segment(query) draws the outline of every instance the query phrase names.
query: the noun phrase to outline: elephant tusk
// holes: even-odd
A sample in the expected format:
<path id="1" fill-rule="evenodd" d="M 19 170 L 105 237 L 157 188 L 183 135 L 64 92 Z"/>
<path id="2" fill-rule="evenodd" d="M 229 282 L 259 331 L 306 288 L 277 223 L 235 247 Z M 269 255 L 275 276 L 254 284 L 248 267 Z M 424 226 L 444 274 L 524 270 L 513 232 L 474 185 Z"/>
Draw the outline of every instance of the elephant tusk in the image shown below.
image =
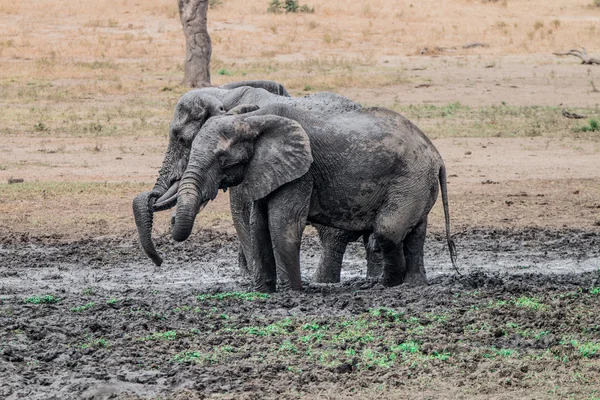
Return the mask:
<path id="1" fill-rule="evenodd" d="M 199 214 L 206 206 L 208 204 L 208 200 L 204 202 L 200 205 L 200 206 L 196 214 Z"/>
<path id="2" fill-rule="evenodd" d="M 173 201 L 173 200 L 177 195 L 180 182 L 181 181 L 175 181 L 171 186 L 159 199 L 157 199 L 154 205 L 154 209 L 157 209 Z"/>

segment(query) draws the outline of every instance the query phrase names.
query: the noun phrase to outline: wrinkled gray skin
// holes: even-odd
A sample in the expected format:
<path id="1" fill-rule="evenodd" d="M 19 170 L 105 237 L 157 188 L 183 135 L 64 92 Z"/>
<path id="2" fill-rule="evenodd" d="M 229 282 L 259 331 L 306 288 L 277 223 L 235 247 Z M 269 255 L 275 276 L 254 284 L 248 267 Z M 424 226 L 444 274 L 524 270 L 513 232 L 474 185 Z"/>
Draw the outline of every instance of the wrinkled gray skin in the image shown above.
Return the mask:
<path id="1" fill-rule="evenodd" d="M 183 175 L 177 196 L 178 205 L 173 228 L 173 240 L 184 241 L 191 232 L 196 215 L 209 201 L 215 198 L 219 188 L 230 188 L 245 203 L 251 203 L 249 227 L 252 247 L 246 254 L 253 267 L 255 290 L 267 292 L 275 291 L 278 280 L 282 288 L 301 289 L 299 254 L 301 237 L 307 221 L 350 232 L 372 232 L 382 251 L 384 285 L 393 286 L 406 282 L 412 284 L 426 284 L 423 254 L 428 214 L 436 200 L 441 186 L 447 238 L 453 261 L 453 244 L 450 238 L 445 168 L 441 157 L 431 142 L 415 125 L 399 114 L 383 108 L 367 108 L 336 115 L 315 113 L 276 103 L 244 115 L 215 118 L 208 121 L 194 139 L 188 165 Z"/>
<path id="2" fill-rule="evenodd" d="M 360 109 L 362 106 L 336 94 L 324 92 L 302 98 L 289 98 L 289 93 L 282 85 L 271 81 L 245 81 L 232 83 L 216 88 L 204 88 L 187 92 L 178 102 L 170 128 L 170 142 L 156 184 L 152 191 L 139 194 L 133 202 L 134 214 L 142 247 L 156 265 L 161 265 L 162 259 L 154 247 L 151 237 L 153 212 L 171 208 L 176 204 L 179 182 L 188 162 L 191 145 L 196 134 L 210 117 L 222 115 L 231 110 L 236 113 L 242 113 L 253 110 L 258 106 L 279 103 L 306 110 L 316 109 L 326 113 L 341 113 Z M 339 282 L 342 259 L 347 243 L 360 237 L 361 233 L 345 232 L 314 224 L 319 234 L 324 250 L 315 277 L 316 282 Z M 232 216 L 240 242 L 240 266 L 248 273 L 244 254 L 250 250 L 249 212 L 248 205 L 232 192 L 231 201 Z M 368 233 L 363 234 L 368 256 L 367 276 L 378 277 L 381 272 L 381 264 L 377 261 L 379 252 L 372 239 L 368 245 Z M 248 110 L 243 104 L 253 104 Z"/>

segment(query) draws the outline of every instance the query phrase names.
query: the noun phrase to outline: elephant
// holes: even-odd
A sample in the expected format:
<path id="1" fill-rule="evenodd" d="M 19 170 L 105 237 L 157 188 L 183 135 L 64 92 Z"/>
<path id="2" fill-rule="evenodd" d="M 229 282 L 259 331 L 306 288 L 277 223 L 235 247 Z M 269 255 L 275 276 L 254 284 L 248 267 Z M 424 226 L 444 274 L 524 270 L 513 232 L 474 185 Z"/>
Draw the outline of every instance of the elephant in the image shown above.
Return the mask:
<path id="1" fill-rule="evenodd" d="M 196 216 L 208 202 L 215 198 L 219 189 L 231 188 L 231 195 L 250 205 L 249 225 L 251 244 L 246 254 L 252 265 L 254 290 L 273 293 L 279 284 L 283 289 L 302 290 L 299 256 L 301 238 L 307 221 L 347 232 L 372 232 L 382 252 L 383 269 L 382 282 L 386 287 L 406 283 L 417 286 L 427 283 L 423 257 L 428 215 L 441 189 L 447 239 L 452 263 L 455 259 L 455 250 L 450 234 L 450 222 L 445 165 L 437 149 L 421 130 L 400 114 L 384 108 L 374 107 L 333 115 L 304 110 L 284 104 L 272 104 L 246 114 L 214 118 L 207 121 L 193 140 L 189 161 L 180 182 L 177 194 L 177 208 L 172 234 L 174 240 L 180 242 L 189 238 Z"/>
<path id="2" fill-rule="evenodd" d="M 156 250 L 151 238 L 153 212 L 169 209 L 175 206 L 180 179 L 187 165 L 193 139 L 205 122 L 211 117 L 223 115 L 227 112 L 241 113 L 247 111 L 242 104 L 252 104 L 250 109 L 274 103 L 283 103 L 293 107 L 333 114 L 359 110 L 363 106 L 335 93 L 323 92 L 301 98 L 291 98 L 283 85 L 272 81 L 243 81 L 231 83 L 217 88 L 205 88 L 193 90 L 183 95 L 178 102 L 170 128 L 170 138 L 167 151 L 155 185 L 152 191 L 139 194 L 134 200 L 133 207 L 136 224 L 141 244 L 146 253 L 156 265 L 161 265 L 163 260 Z M 356 239 L 362 235 L 314 224 L 323 245 L 323 251 L 315 277 L 316 282 L 339 282 L 342 259 L 347 243 Z M 231 208 L 233 220 L 240 240 L 239 263 L 243 271 L 248 273 L 244 255 L 250 244 L 247 218 L 248 208 L 236 197 L 231 195 Z M 373 240 L 369 242 L 367 233 L 362 234 L 367 254 L 367 276 L 376 277 L 381 273 L 381 265 L 378 259 L 379 251 Z"/>

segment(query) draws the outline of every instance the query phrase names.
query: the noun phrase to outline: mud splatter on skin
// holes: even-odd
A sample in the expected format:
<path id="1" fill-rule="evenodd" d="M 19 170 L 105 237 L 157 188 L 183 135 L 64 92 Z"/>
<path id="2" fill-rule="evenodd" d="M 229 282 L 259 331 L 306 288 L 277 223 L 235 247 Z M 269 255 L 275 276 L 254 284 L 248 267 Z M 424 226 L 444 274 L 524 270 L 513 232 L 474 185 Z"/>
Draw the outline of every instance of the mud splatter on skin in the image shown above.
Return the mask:
<path id="1" fill-rule="evenodd" d="M 215 231 L 202 231 L 183 244 L 175 244 L 166 236 L 157 240 L 165 252 L 165 264 L 159 268 L 152 265 L 139 248 L 133 235 L 123 238 L 62 243 L 53 238 L 3 237 L 0 242 L 3 263 L 0 269 L 0 397 L 59 398 L 103 398 L 113 394 L 123 398 L 224 396 L 228 398 L 283 398 L 334 390 L 340 398 L 358 393 L 375 397 L 376 390 L 399 393 L 432 388 L 426 381 L 459 393 L 469 387 L 483 388 L 489 395 L 519 389 L 545 394 L 589 396 L 600 389 L 594 379 L 600 370 L 600 262 L 600 236 L 591 232 L 528 229 L 523 231 L 471 230 L 457 235 L 462 266 L 478 288 L 467 287 L 451 272 L 442 236 L 430 235 L 426 251 L 430 286 L 423 288 L 400 287 L 387 289 L 362 277 L 365 271 L 361 244 L 350 246 L 344 265 L 341 285 L 316 285 L 307 281 L 318 262 L 317 238 L 308 234 L 303 244 L 304 293 L 278 293 L 267 296 L 252 295 L 236 268 L 236 238 Z M 54 296 L 51 302 L 27 301 L 49 295 Z"/>

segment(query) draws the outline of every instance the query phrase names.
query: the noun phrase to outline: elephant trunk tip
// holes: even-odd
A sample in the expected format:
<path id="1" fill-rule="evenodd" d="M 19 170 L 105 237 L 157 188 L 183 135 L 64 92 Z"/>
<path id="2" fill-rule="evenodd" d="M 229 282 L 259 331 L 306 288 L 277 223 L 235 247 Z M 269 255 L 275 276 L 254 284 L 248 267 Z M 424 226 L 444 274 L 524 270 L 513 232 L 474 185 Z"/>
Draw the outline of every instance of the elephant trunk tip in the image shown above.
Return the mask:
<path id="1" fill-rule="evenodd" d="M 151 256 L 150 257 L 154 264 L 159 267 L 162 265 L 163 261 L 162 257 L 160 255 L 156 254 Z"/>
<path id="2" fill-rule="evenodd" d="M 188 230 L 184 228 L 176 227 L 178 228 L 173 229 L 173 233 L 172 236 L 174 241 L 178 242 L 182 242 L 186 240 L 187 240 L 191 233 L 191 229 Z"/>

